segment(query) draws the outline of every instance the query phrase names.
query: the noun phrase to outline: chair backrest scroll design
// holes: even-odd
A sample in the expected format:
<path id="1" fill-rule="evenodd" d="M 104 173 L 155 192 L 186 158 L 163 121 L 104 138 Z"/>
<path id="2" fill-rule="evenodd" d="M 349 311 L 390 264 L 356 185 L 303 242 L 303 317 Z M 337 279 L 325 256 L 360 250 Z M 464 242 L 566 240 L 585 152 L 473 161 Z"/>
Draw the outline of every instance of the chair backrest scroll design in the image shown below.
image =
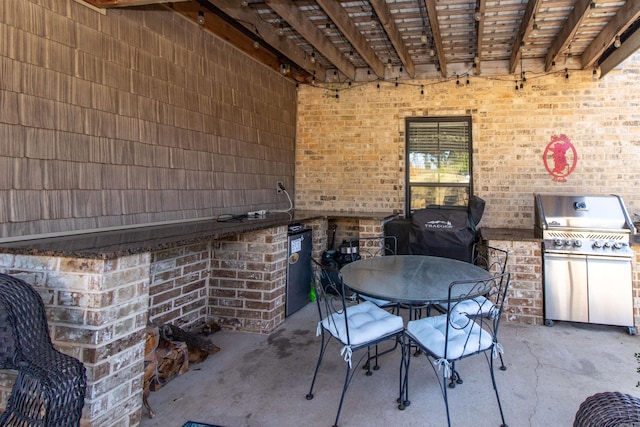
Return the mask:
<path id="1" fill-rule="evenodd" d="M 320 322 L 324 321 L 328 322 L 330 330 L 339 330 L 343 328 L 346 332 L 347 344 L 350 344 L 349 331 L 347 317 L 343 315 L 346 311 L 347 304 L 344 285 L 340 271 L 333 266 L 321 263 L 312 258 L 312 269 L 313 273 L 312 278 L 316 293 L 316 300 Z M 336 324 L 336 321 L 344 321 L 344 326 Z M 318 335 L 322 329 L 319 322 L 318 331 Z"/>
<path id="2" fill-rule="evenodd" d="M 469 354 L 485 350 L 492 345 L 498 345 L 497 336 L 504 302 L 510 279 L 510 273 L 503 273 L 482 280 L 453 282 L 449 288 L 449 309 L 447 313 L 447 322 L 448 326 L 444 336 L 448 347 L 451 338 L 455 339 L 455 334 L 463 331 L 466 335 L 466 339 L 462 347 L 462 353 Z M 485 304 L 493 304 L 487 315 Z M 449 355 L 449 349 L 445 347 L 445 354 Z M 474 298 L 480 295 L 487 299 Z M 459 304 L 463 308 L 457 309 Z"/>

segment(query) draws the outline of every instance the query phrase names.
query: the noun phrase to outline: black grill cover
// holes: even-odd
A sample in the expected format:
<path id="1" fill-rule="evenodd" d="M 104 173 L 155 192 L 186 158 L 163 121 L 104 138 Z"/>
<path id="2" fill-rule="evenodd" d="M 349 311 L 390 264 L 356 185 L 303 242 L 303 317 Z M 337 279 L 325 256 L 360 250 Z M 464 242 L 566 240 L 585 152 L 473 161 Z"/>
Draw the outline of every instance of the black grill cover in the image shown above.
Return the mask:
<path id="1" fill-rule="evenodd" d="M 478 211 L 475 212 L 475 219 L 467 210 L 434 207 L 414 211 L 411 219 L 410 252 L 414 254 L 437 256 L 471 262 L 473 246 L 476 240 L 475 220 L 478 216 Z"/>

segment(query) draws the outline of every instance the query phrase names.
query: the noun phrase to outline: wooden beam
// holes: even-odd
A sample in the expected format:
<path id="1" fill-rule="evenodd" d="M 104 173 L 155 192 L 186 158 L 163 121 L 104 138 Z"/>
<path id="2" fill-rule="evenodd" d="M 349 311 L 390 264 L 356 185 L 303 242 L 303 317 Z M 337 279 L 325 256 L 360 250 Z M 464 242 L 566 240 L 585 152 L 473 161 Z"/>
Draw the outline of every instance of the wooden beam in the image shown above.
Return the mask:
<path id="1" fill-rule="evenodd" d="M 625 4 L 619 9 L 615 16 L 611 19 L 607 25 L 589 45 L 582 55 L 582 68 L 585 69 L 591 67 L 598 60 L 608 47 L 612 45 L 615 39 L 616 35 L 620 35 L 640 17 L 640 1 L 636 0 L 627 0 Z"/>
<path id="2" fill-rule="evenodd" d="M 369 0 L 377 15 L 385 31 L 403 64 L 406 71 L 410 78 L 415 78 L 415 65 L 404 42 L 393 17 L 385 0 Z"/>
<path id="3" fill-rule="evenodd" d="M 440 30 L 436 6 L 436 0 L 425 0 L 425 4 L 430 25 L 437 58 L 442 76 L 447 77 L 446 72 L 446 60 L 442 43 L 442 36 Z"/>
<path id="4" fill-rule="evenodd" d="M 167 3 L 186 2 L 191 0 L 82 0 L 85 2 L 99 8 L 116 8 L 129 7 L 150 5 Z"/>
<path id="5" fill-rule="evenodd" d="M 358 29 L 339 2 L 332 0 L 315 0 L 318 3 L 347 39 L 358 53 L 369 66 L 374 73 L 380 78 L 384 78 L 384 65 L 371 48 L 366 39 Z"/>
<path id="6" fill-rule="evenodd" d="M 626 39 L 623 44 L 608 56 L 600 65 L 601 75 L 600 73 L 600 78 L 604 77 L 609 72 L 616 67 L 630 56 L 640 49 L 640 31 L 636 31 Z"/>
<path id="7" fill-rule="evenodd" d="M 476 38 L 477 44 L 476 51 L 476 55 L 477 61 L 474 57 L 474 63 L 475 71 L 476 75 L 480 75 L 481 71 L 481 66 L 483 47 L 483 39 L 486 8 L 486 0 L 479 0 L 477 13 L 479 14 L 479 20 L 477 20 L 476 33 Z"/>
<path id="8" fill-rule="evenodd" d="M 295 44 L 285 38 L 280 38 L 277 34 L 275 28 L 268 23 L 262 20 L 251 8 L 242 6 L 240 2 L 236 0 L 206 0 L 242 25 L 254 34 L 256 34 L 272 47 L 299 67 L 307 71 L 318 80 L 323 81 L 326 79 L 326 72 L 324 68 L 310 61 L 307 54 L 303 51 Z"/>
<path id="9" fill-rule="evenodd" d="M 537 11 L 542 0 L 529 0 L 515 40 L 512 49 L 509 65 L 509 70 L 510 74 L 514 74 L 522 54 L 523 44 L 533 23 L 533 18 Z"/>
<path id="10" fill-rule="evenodd" d="M 265 3 L 275 11 L 319 52 L 350 80 L 355 81 L 355 66 L 349 61 L 342 54 L 328 39 L 325 35 L 311 20 L 307 18 L 291 0 L 265 0 Z"/>
<path id="11" fill-rule="evenodd" d="M 572 41 L 576 33 L 580 27 L 583 21 L 588 15 L 591 10 L 591 0 L 578 0 L 573 9 L 565 21 L 560 31 L 547 52 L 545 59 L 545 71 L 548 72 L 552 69 L 553 63 L 556 62 L 560 54 Z"/>
<path id="12" fill-rule="evenodd" d="M 253 40 L 240 30 L 219 16 L 205 9 L 205 21 L 202 27 L 213 34 L 228 42 L 234 46 L 259 62 L 272 69 L 280 72 L 283 61 L 277 55 L 266 49 L 255 49 L 253 45 Z M 198 12 L 204 9 L 198 2 L 183 2 L 167 5 L 167 8 L 180 14 L 196 23 L 198 18 Z M 311 83 L 310 75 L 305 71 L 291 67 L 289 76 L 296 81 Z"/>

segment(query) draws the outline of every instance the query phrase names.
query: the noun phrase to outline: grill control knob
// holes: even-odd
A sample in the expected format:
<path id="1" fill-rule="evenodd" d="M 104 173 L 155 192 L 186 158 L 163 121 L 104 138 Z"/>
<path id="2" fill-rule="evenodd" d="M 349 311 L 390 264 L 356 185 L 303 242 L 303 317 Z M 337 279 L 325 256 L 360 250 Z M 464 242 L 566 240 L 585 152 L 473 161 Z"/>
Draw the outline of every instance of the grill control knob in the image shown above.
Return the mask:
<path id="1" fill-rule="evenodd" d="M 604 243 L 604 247 L 607 248 L 611 247 L 611 242 L 608 242 L 608 241 Z"/>
<path id="2" fill-rule="evenodd" d="M 573 244 L 574 243 L 570 240 L 566 240 L 565 243 L 566 246 L 572 246 Z"/>
<path id="3" fill-rule="evenodd" d="M 616 243 L 613 243 L 613 248 L 616 249 L 621 249 L 623 247 L 622 243 L 618 242 L 614 242 Z"/>
<path id="4" fill-rule="evenodd" d="M 563 245 L 563 241 L 560 239 L 555 239 L 554 242 L 554 246 L 559 247 Z"/>
<path id="5" fill-rule="evenodd" d="M 578 247 L 582 247 L 582 242 L 579 240 L 575 240 L 573 244 L 574 246 L 580 248 Z"/>
<path id="6" fill-rule="evenodd" d="M 603 246 L 603 242 L 601 241 L 595 241 L 593 244 L 593 248 L 601 248 Z"/>

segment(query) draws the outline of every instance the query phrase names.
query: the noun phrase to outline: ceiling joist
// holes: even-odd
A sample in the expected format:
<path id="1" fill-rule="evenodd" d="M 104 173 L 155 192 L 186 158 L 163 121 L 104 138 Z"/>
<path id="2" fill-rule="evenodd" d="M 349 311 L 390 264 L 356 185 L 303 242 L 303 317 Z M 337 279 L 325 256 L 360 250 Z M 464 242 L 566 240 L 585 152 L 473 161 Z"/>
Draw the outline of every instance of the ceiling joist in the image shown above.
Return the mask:
<path id="1" fill-rule="evenodd" d="M 541 0 L 529 0 L 520 25 L 519 29 L 512 47 L 509 65 L 509 73 L 511 74 L 515 73 L 517 67 L 522 57 L 522 54 L 526 38 L 533 25 L 536 13 L 541 2 Z"/>
<path id="2" fill-rule="evenodd" d="M 636 21 L 640 16 L 640 1 L 636 0 L 627 0 L 625 4 L 618 11 L 615 16 L 611 19 L 607 25 L 594 39 L 582 55 L 582 65 L 583 69 L 592 67 L 605 51 L 609 47 L 614 43 L 616 36 L 620 35 Z"/>
<path id="3" fill-rule="evenodd" d="M 403 64 L 406 71 L 410 78 L 415 78 L 415 66 L 410 56 L 406 46 L 397 27 L 386 2 L 383 0 L 369 0 L 376 13 L 381 23 L 381 24 L 390 40 Z"/>
<path id="4" fill-rule="evenodd" d="M 99 8 L 118 8 L 150 5 L 168 3 L 186 2 L 190 0 L 85 0 L 85 2 Z"/>
<path id="5" fill-rule="evenodd" d="M 255 11 L 247 7 L 242 6 L 240 2 L 236 0 L 209 0 L 207 1 L 238 22 L 261 39 L 280 52 L 286 57 L 305 70 L 319 80 L 325 80 L 325 69 L 324 69 L 311 61 L 309 55 L 287 39 L 278 37 L 274 27 L 260 18 Z"/>
<path id="6" fill-rule="evenodd" d="M 640 48 L 640 32 L 636 31 L 626 39 L 624 43 L 603 61 L 600 65 L 601 74 L 600 75 L 600 79 L 604 76 L 634 53 Z"/>
<path id="7" fill-rule="evenodd" d="M 358 53 L 364 60 L 375 74 L 380 78 L 384 78 L 384 65 L 367 43 L 366 39 L 359 30 L 339 3 L 332 0 L 317 0 L 318 3 L 333 21 L 337 27 L 344 35 Z"/>
<path id="8" fill-rule="evenodd" d="M 154 9 L 167 8 L 183 15 L 208 31 L 227 41 L 258 61 L 300 82 L 322 82 L 369 81 L 394 77 L 404 79 L 419 79 L 468 73 L 472 68 L 475 76 L 514 74 L 525 60 L 528 70 L 550 72 L 559 58 L 574 58 L 564 66 L 572 70 L 599 67 L 603 70 L 615 68 L 636 46 L 634 33 L 640 25 L 640 0 L 511 0 L 507 2 L 482 0 L 160 0 L 76 0 L 100 9 L 133 7 Z M 199 10 L 206 10 L 206 22 L 202 22 Z"/>
<path id="9" fill-rule="evenodd" d="M 349 79 L 355 81 L 355 66 L 345 58 L 342 54 L 328 39 L 326 35 L 295 6 L 291 0 L 265 0 L 265 3 L 275 11 L 319 52 L 329 60 L 343 74 Z"/>
<path id="10" fill-rule="evenodd" d="M 560 55 L 571 43 L 575 36 L 583 21 L 592 10 L 592 0 L 578 0 L 565 22 L 560 32 L 553 42 L 545 58 L 545 71 L 550 71 Z"/>
<path id="11" fill-rule="evenodd" d="M 484 18 L 486 11 L 486 0 L 479 0 L 477 8 L 474 12 L 474 18 L 476 21 L 476 54 L 474 60 L 475 73 L 478 75 L 481 73 L 481 68 L 483 47 L 484 23 Z"/>
<path id="12" fill-rule="evenodd" d="M 432 32 L 432 40 L 440 70 L 442 76 L 446 77 L 446 66 L 447 68 L 445 53 L 443 47 L 442 39 L 436 6 L 436 0 L 424 0 L 430 25 Z"/>

